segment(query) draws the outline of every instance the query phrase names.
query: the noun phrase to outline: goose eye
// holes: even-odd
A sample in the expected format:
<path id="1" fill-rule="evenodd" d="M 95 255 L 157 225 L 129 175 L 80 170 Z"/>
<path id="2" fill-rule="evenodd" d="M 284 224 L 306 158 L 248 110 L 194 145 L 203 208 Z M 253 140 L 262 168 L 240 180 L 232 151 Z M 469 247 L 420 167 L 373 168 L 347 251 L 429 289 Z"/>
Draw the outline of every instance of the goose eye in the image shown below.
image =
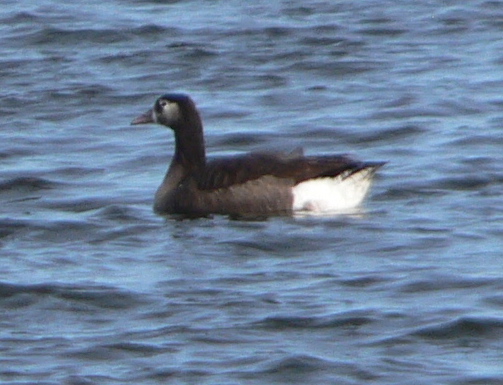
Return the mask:
<path id="1" fill-rule="evenodd" d="M 169 103 L 165 100 L 161 100 L 160 103 L 159 103 L 162 108 L 163 108 Z"/>

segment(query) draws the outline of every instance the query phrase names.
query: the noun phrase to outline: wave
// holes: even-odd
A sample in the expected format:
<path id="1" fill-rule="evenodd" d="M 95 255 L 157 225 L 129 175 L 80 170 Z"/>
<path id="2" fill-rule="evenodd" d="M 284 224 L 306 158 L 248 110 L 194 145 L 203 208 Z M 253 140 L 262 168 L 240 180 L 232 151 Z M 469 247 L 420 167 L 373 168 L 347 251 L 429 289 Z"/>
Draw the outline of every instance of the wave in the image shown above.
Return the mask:
<path id="1" fill-rule="evenodd" d="M 27 307 L 39 302 L 43 298 L 51 298 L 63 302 L 60 306 L 61 309 L 70 309 L 74 312 L 79 307 L 68 307 L 68 304 L 72 303 L 81 307 L 85 306 L 81 309 L 89 310 L 88 306 L 105 309 L 128 309 L 133 308 L 144 302 L 139 295 L 112 287 L 108 286 L 92 286 L 61 284 L 52 283 L 34 284 L 16 284 L 0 282 L 0 299 L 3 308 L 8 308 Z"/>
<path id="2" fill-rule="evenodd" d="M 55 188 L 59 184 L 55 182 L 47 179 L 36 177 L 27 176 L 23 176 L 5 180 L 0 182 L 0 193 L 8 191 L 16 191 L 31 192 L 43 190 L 47 190 Z"/>
<path id="3" fill-rule="evenodd" d="M 433 340 L 441 340 L 448 339 L 453 341 L 457 340 L 460 342 L 480 339 L 487 340 L 500 340 L 503 336 L 503 319 L 492 317 L 461 316 L 453 320 L 423 327 L 411 332 L 410 335 Z"/>
<path id="4" fill-rule="evenodd" d="M 274 316 L 268 317 L 256 323 L 257 327 L 269 330 L 304 329 L 337 328 L 355 328 L 375 322 L 376 320 L 375 316 L 371 313 L 365 312 L 350 312 L 329 316 L 312 317 L 296 316 Z"/>

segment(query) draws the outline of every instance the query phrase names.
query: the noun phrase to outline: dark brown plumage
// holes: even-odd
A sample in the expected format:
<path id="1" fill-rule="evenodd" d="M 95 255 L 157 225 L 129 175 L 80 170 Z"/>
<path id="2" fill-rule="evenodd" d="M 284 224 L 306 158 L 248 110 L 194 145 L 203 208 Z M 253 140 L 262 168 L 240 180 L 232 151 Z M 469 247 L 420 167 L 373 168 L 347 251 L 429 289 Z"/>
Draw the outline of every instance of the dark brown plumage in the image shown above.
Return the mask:
<path id="1" fill-rule="evenodd" d="M 172 162 L 164 180 L 157 192 L 154 207 L 158 213 L 174 213 L 192 215 L 222 214 L 239 215 L 267 215 L 291 213 L 294 209 L 294 188 L 304 182 L 321 178 L 337 178 L 344 180 L 364 170 L 369 171 L 366 178 L 370 179 L 375 171 L 385 163 L 379 162 L 360 162 L 344 155 L 306 157 L 298 150 L 291 153 L 252 153 L 240 156 L 217 158 L 210 161 L 206 161 L 202 122 L 194 103 L 187 95 L 169 94 L 158 98 L 153 109 L 133 120 L 132 124 L 158 123 L 172 128 L 175 134 L 175 152 Z"/>

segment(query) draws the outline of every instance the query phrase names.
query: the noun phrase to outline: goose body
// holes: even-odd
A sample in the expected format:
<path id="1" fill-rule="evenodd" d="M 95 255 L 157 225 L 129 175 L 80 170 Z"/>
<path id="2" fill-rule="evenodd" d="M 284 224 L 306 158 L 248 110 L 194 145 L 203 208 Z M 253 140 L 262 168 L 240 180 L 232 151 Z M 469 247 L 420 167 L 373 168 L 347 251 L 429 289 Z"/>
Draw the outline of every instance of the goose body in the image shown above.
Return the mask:
<path id="1" fill-rule="evenodd" d="M 157 99 L 152 109 L 134 119 L 131 124 L 157 123 L 171 128 L 175 135 L 175 152 L 171 164 L 161 185 L 156 192 L 154 207 L 155 211 L 162 214 L 181 214 L 193 216 L 203 216 L 211 214 L 240 215 L 273 215 L 288 214 L 298 211 L 326 212 L 349 210 L 361 204 L 369 191 L 375 171 L 385 163 L 379 162 L 360 162 L 344 155 L 322 156 L 306 156 L 299 150 L 289 153 L 251 153 L 239 156 L 217 158 L 210 160 L 206 160 L 202 121 L 194 103 L 191 98 L 183 94 L 166 94 Z"/>

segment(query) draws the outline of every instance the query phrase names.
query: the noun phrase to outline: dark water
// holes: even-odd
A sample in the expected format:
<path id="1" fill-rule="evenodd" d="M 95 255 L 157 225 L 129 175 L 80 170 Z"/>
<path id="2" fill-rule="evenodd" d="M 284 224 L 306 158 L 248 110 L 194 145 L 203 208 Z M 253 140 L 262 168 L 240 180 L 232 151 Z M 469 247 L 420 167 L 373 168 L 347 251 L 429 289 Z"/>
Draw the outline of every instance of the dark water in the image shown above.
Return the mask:
<path id="1" fill-rule="evenodd" d="M 0 383 L 12 384 L 503 384 L 503 2 L 486 0 L 405 2 L 372 0 L 325 2 L 281 1 L 112 1 L 108 2 L 6 1 L 1 5 L 0 78 L 2 86 L 0 106 Z M 290 149 L 302 145 L 308 153 L 352 153 L 366 160 L 386 160 L 364 213 L 347 217 L 277 218 L 254 222 L 233 221 L 223 217 L 186 221 L 160 218 L 152 213 L 153 193 L 160 182 L 173 151 L 172 135 L 158 126 L 129 126 L 130 120 L 148 108 L 159 94 L 170 91 L 189 92 L 197 102 L 205 120 L 209 153 L 224 154 L 268 148 Z"/>

